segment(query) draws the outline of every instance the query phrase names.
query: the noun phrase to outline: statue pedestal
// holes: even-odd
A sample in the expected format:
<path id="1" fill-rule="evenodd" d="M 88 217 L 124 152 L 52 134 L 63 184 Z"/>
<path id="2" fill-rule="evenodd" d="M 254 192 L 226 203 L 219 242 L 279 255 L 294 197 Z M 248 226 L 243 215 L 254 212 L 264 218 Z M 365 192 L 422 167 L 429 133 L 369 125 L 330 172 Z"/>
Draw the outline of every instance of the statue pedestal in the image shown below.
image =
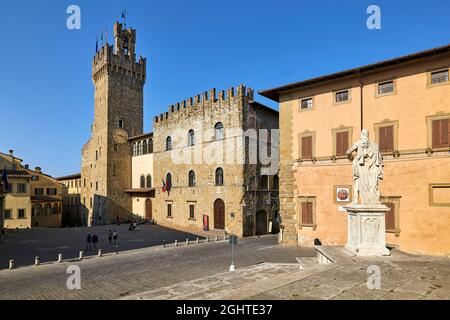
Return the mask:
<path id="1" fill-rule="evenodd" d="M 345 245 L 347 250 L 359 256 L 385 256 L 390 255 L 390 251 L 386 248 L 385 237 L 385 215 L 390 209 L 383 205 L 352 205 L 343 208 L 348 212 L 348 243 Z"/>

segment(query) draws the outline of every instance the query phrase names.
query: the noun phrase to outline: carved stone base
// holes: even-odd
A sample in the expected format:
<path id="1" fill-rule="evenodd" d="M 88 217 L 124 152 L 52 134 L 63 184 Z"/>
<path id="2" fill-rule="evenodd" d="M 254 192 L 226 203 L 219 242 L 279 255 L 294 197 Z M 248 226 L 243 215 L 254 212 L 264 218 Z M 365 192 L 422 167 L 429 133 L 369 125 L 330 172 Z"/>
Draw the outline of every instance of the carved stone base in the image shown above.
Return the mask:
<path id="1" fill-rule="evenodd" d="M 383 205 L 352 205 L 343 208 L 348 212 L 348 243 L 345 245 L 347 250 L 359 256 L 385 256 L 390 255 L 390 251 L 386 248 L 385 231 L 385 215 L 390 209 Z"/>

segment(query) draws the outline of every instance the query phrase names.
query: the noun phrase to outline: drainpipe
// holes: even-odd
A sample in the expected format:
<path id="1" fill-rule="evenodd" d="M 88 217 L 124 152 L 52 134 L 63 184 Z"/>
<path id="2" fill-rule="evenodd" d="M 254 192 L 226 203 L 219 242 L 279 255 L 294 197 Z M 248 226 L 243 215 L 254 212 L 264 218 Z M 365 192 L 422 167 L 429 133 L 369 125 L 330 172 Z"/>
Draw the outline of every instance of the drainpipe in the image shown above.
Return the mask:
<path id="1" fill-rule="evenodd" d="M 364 87 L 364 83 L 363 83 L 359 67 L 357 70 L 357 76 L 359 81 L 360 87 L 360 120 L 361 132 L 364 128 Z"/>

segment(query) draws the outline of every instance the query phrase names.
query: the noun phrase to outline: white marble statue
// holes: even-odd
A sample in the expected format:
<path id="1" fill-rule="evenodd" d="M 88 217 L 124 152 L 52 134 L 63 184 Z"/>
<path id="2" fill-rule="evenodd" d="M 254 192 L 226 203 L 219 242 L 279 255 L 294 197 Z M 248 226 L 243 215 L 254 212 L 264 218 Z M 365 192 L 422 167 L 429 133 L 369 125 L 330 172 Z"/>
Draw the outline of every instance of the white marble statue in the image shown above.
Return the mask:
<path id="1" fill-rule="evenodd" d="M 384 167 L 383 160 L 377 144 L 369 140 L 369 133 L 367 129 L 363 129 L 361 133 L 361 139 L 357 142 L 346 152 L 350 160 L 353 160 L 353 175 L 354 181 L 353 200 L 353 204 L 370 205 L 381 205 L 380 199 L 379 180 L 383 180 Z M 352 155 L 356 151 L 356 156 Z M 358 195 L 360 198 L 360 203 L 358 200 Z"/>

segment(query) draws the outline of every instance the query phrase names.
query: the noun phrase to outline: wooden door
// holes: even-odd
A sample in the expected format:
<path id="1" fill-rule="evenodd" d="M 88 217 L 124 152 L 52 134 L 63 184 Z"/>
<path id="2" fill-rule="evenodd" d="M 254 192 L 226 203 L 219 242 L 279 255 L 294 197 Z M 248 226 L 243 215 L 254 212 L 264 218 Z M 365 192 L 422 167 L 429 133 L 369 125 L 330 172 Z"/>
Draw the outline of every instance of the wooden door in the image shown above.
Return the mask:
<path id="1" fill-rule="evenodd" d="M 221 199 L 217 199 L 214 204 L 214 229 L 224 230 L 225 228 L 225 204 L 223 200 Z"/>

